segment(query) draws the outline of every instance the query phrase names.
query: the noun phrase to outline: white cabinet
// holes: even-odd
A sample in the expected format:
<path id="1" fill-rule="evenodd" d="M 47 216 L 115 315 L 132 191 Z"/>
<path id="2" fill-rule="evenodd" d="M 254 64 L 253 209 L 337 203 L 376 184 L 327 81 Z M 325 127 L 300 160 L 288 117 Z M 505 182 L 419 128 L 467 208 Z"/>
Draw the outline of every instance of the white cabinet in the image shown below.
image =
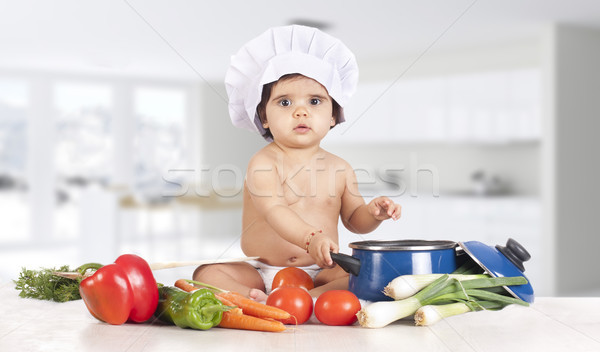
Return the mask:
<path id="1" fill-rule="evenodd" d="M 393 130 L 394 140 L 411 142 L 416 141 L 432 141 L 445 140 L 448 128 L 447 107 L 447 88 L 445 78 L 428 78 L 430 79 L 411 80 L 398 82 L 393 88 L 391 93 L 394 97 L 393 123 L 390 128 Z"/>
<path id="2" fill-rule="evenodd" d="M 540 98 L 541 84 L 539 68 L 462 74 L 414 79 L 402 79 L 396 82 L 389 81 L 360 84 L 355 95 L 345 109 L 345 115 L 348 122 L 343 124 L 331 131 L 328 141 L 333 143 L 346 141 L 375 143 L 380 142 L 458 142 L 497 143 L 539 140 L 541 135 L 540 120 Z"/>

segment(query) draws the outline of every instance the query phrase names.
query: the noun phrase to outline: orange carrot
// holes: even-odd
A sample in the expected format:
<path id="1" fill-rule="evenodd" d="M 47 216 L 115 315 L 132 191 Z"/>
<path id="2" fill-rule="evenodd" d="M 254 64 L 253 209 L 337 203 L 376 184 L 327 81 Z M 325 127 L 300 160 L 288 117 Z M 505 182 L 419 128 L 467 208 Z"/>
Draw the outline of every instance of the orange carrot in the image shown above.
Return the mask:
<path id="1" fill-rule="evenodd" d="M 243 315 L 243 311 L 230 301 L 224 298 L 217 295 L 216 298 L 220 300 L 222 304 L 235 308 L 225 312 L 223 313 L 225 314 Z M 199 288 L 191 284 L 185 279 L 180 279 L 175 282 L 174 286 L 179 288 L 187 292 L 192 292 L 198 290 Z"/>
<path id="2" fill-rule="evenodd" d="M 242 309 L 243 313 L 249 315 L 260 318 L 270 318 L 278 320 L 284 320 L 292 317 L 289 313 L 281 309 L 263 304 L 255 301 L 235 292 L 225 291 L 216 295 L 230 301 Z"/>
<path id="3" fill-rule="evenodd" d="M 216 298 L 220 300 L 222 304 L 229 306 L 234 306 L 236 305 L 232 302 L 218 295 L 216 295 Z"/>
<path id="4" fill-rule="evenodd" d="M 242 309 L 241 309 L 234 304 L 230 301 L 224 298 L 217 295 L 216 298 L 220 300 L 222 304 L 228 306 L 233 307 L 233 308 L 225 312 L 226 313 L 237 315 L 242 315 L 243 313 Z"/>
<path id="5" fill-rule="evenodd" d="M 218 326 L 224 328 L 239 329 L 272 332 L 284 331 L 286 328 L 283 323 L 273 320 L 266 320 L 248 315 L 244 315 L 242 309 L 237 308 L 235 304 L 229 300 L 217 294 L 216 298 L 220 300 L 225 305 L 233 307 L 236 307 L 228 311 L 224 312 L 221 321 Z M 180 279 L 175 282 L 175 286 L 187 292 L 192 292 L 199 289 L 199 288 L 191 284 L 186 279 Z"/>
<path id="6" fill-rule="evenodd" d="M 218 326 L 224 328 L 241 329 L 248 330 L 272 332 L 278 332 L 286 330 L 285 325 L 279 321 L 263 319 L 248 315 L 242 314 L 239 315 L 235 314 L 228 314 L 232 311 L 224 312 L 221 322 Z"/>
<path id="7" fill-rule="evenodd" d="M 199 288 L 189 283 L 187 280 L 183 279 L 179 279 L 175 282 L 174 286 L 179 288 L 187 292 L 192 292 L 198 290 Z"/>
<path id="8" fill-rule="evenodd" d="M 231 291 L 226 291 L 217 287 L 204 283 L 191 280 L 185 280 L 181 279 L 176 282 L 177 287 L 178 282 L 182 281 L 179 285 L 185 290 L 183 287 L 188 287 L 196 288 L 192 283 L 206 287 L 217 292 L 215 296 L 220 299 L 224 299 L 229 302 L 232 306 L 236 306 L 240 308 L 244 314 L 260 318 L 269 318 L 277 320 L 283 320 L 288 319 L 292 316 L 287 312 L 279 308 L 260 303 L 246 297 L 239 293 Z"/>

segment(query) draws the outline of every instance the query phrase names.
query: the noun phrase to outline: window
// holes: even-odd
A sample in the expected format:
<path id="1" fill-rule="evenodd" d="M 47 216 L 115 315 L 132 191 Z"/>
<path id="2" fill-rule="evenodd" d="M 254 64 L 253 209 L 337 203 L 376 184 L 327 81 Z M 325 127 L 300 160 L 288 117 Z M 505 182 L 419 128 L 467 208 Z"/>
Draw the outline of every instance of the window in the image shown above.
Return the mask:
<path id="1" fill-rule="evenodd" d="M 57 82 L 54 87 L 54 103 L 56 111 L 56 135 L 54 155 L 54 162 L 56 174 L 56 203 L 54 227 L 54 238 L 78 238 L 80 228 L 79 223 L 79 203 L 82 190 L 91 185 L 107 185 L 110 179 L 113 162 L 113 145 L 111 135 L 111 104 L 111 89 L 109 85 L 101 84 L 74 82 Z"/>
<path id="2" fill-rule="evenodd" d="M 147 87 L 138 87 L 134 92 L 134 112 L 137 122 L 134 139 L 134 174 L 136 191 L 158 200 L 162 197 L 162 190 L 167 184 L 162 178 L 169 169 L 180 168 L 185 168 L 188 154 L 185 130 L 186 120 L 187 95 L 185 90 L 181 88 Z"/>
<path id="3" fill-rule="evenodd" d="M 0 243 L 25 241 L 29 238 L 29 230 L 30 212 L 27 188 L 27 153 L 28 149 L 27 140 L 28 128 L 27 117 L 28 95 L 28 85 L 25 80 L 0 78 L 0 210 L 3 214 L 0 218 Z"/>
<path id="4" fill-rule="evenodd" d="M 0 77 L 0 212 L 0 250 L 4 244 L 19 243 L 44 245 L 59 240 L 62 245 L 78 246 L 88 242 L 95 246 L 93 236 L 107 242 L 107 248 L 94 248 L 94 250 L 113 250 L 129 240 L 143 237 L 171 235 L 182 229 L 169 206 L 163 214 L 146 214 L 147 206 L 157 200 L 161 202 L 170 200 L 162 196 L 164 188 L 171 185 L 162 178 L 171 169 L 190 168 L 186 161 L 191 160 L 187 125 L 190 120 L 191 85 L 172 82 L 145 82 L 124 79 L 110 80 L 81 77 L 65 79 L 61 77 Z M 135 195 L 134 206 L 128 214 L 118 204 L 127 204 L 130 195 Z"/>

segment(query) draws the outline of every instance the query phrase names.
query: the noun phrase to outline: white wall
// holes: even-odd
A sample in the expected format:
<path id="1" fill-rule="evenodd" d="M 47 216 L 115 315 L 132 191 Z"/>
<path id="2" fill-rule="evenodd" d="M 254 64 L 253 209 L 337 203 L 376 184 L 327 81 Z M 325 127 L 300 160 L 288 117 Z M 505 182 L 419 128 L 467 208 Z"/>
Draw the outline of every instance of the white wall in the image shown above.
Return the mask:
<path id="1" fill-rule="evenodd" d="M 196 133 L 200 142 L 201 153 L 198 161 L 196 175 L 202 177 L 199 181 L 202 192 L 216 193 L 215 202 L 237 202 L 240 208 L 212 209 L 205 207 L 198 213 L 200 225 L 199 236 L 206 238 L 218 238 L 234 239 L 241 235 L 241 188 L 245 175 L 248 161 L 259 149 L 266 145 L 266 141 L 258 134 L 237 128 L 231 123 L 228 111 L 225 88 L 223 82 L 213 82 L 209 84 L 201 84 L 199 88 L 200 93 L 197 129 Z"/>
<path id="2" fill-rule="evenodd" d="M 211 82 L 210 86 L 205 84 L 200 88 L 202 99 L 199 117 L 201 121 L 199 135 L 202 142 L 202 150 L 201 165 L 214 169 L 221 165 L 227 164 L 231 164 L 236 166 L 245 174 L 247 163 L 253 154 L 257 152 L 262 146 L 266 145 L 266 141 L 259 135 L 246 130 L 239 129 L 232 125 L 229 115 L 227 104 L 227 97 L 223 82 Z"/>

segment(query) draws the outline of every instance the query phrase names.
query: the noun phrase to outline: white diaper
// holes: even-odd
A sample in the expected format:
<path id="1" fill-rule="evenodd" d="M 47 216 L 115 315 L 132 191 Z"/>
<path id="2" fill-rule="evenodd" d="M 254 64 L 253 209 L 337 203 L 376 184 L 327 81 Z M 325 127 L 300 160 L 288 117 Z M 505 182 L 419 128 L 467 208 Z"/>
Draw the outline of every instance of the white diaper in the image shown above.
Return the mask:
<path id="1" fill-rule="evenodd" d="M 273 279 L 278 272 L 287 267 L 272 266 L 256 260 L 252 260 L 247 262 L 257 269 L 263 280 L 265 287 L 265 291 L 267 295 L 271 293 Z M 304 271 L 314 280 L 317 275 L 322 269 L 318 265 L 314 264 L 309 266 L 299 267 L 298 268 Z"/>

